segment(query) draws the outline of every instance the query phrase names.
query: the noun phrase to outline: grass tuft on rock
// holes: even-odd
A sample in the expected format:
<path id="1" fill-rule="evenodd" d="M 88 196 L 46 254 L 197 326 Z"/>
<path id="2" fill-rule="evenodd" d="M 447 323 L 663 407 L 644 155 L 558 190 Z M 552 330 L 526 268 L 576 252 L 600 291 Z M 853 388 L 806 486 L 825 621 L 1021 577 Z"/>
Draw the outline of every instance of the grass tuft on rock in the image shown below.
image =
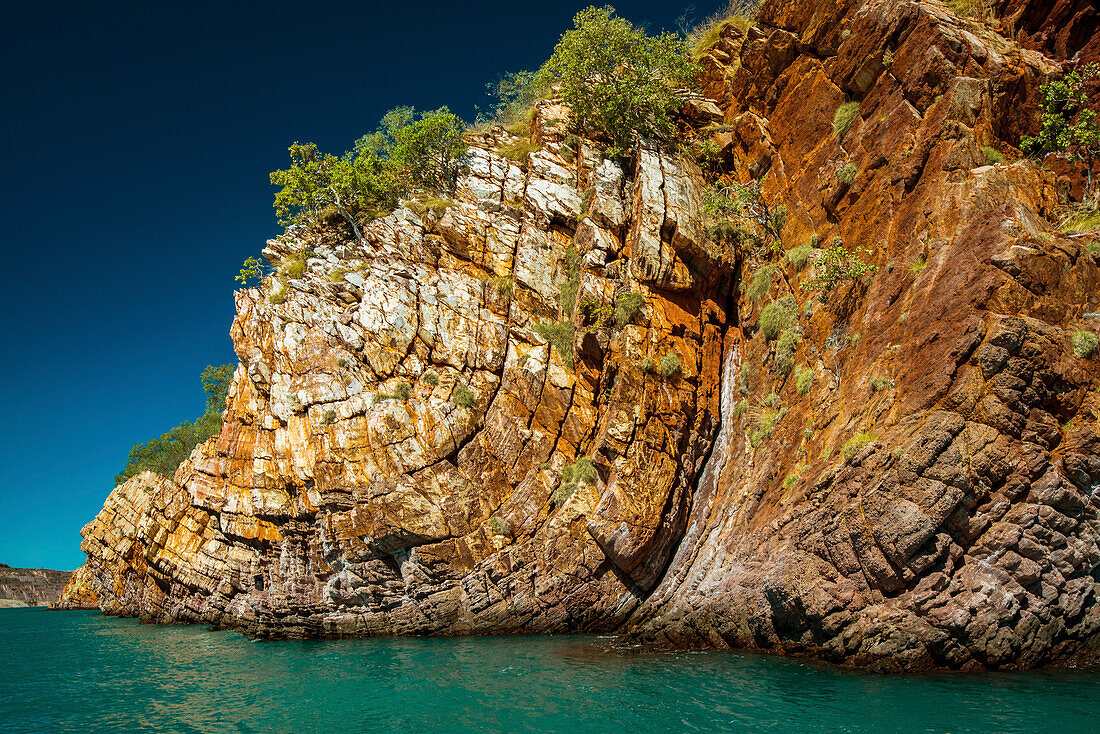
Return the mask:
<path id="1" fill-rule="evenodd" d="M 451 402 L 459 407 L 470 409 L 476 405 L 477 398 L 473 390 L 468 386 L 462 383 L 457 383 L 453 390 L 451 397 Z"/>
<path id="2" fill-rule="evenodd" d="M 798 303 L 792 296 L 788 296 L 765 306 L 761 313 L 759 324 L 761 329 L 768 340 L 773 340 L 777 338 L 785 331 L 793 327 L 797 319 Z"/>
<path id="3" fill-rule="evenodd" d="M 1071 341 L 1074 355 L 1079 358 L 1088 358 L 1097 353 L 1100 342 L 1095 334 L 1091 332 L 1083 330 L 1076 330 L 1071 337 Z"/>
<path id="4" fill-rule="evenodd" d="M 616 323 L 620 328 L 628 325 L 642 309 L 646 302 L 645 295 L 635 292 L 628 292 L 618 295 L 615 300 L 614 315 Z"/>
<path id="5" fill-rule="evenodd" d="M 552 345 L 563 363 L 572 370 L 574 366 L 573 351 L 573 345 L 575 330 L 573 323 L 569 321 L 567 322 L 533 324 L 532 330 Z"/>
<path id="6" fill-rule="evenodd" d="M 662 376 L 668 379 L 680 374 L 682 367 L 679 357 L 674 353 L 670 352 L 661 357 L 659 361 L 659 370 Z"/>
<path id="7" fill-rule="evenodd" d="M 838 109 L 834 116 L 833 127 L 834 134 L 838 142 L 842 144 L 851 128 L 859 116 L 860 111 L 858 102 L 853 101 L 842 104 Z"/>
<path id="8" fill-rule="evenodd" d="M 767 295 L 771 288 L 773 276 L 777 268 L 777 265 L 767 265 L 761 267 L 756 270 L 747 291 L 747 295 L 751 301 L 760 301 Z"/>

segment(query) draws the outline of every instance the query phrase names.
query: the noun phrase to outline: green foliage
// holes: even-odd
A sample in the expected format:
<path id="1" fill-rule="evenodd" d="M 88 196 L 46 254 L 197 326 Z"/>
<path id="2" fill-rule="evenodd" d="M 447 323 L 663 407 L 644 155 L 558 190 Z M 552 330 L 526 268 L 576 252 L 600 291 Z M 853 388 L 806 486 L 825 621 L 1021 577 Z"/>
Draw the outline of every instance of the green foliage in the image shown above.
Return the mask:
<path id="1" fill-rule="evenodd" d="M 800 396 L 805 396 L 811 390 L 814 380 L 814 369 L 799 365 L 795 371 L 795 379 L 797 391 Z"/>
<path id="2" fill-rule="evenodd" d="M 619 327 L 623 327 L 630 323 L 634 318 L 642 309 L 646 302 L 645 296 L 641 293 L 633 292 L 627 292 L 618 294 L 615 300 L 614 315 L 615 320 Z"/>
<path id="3" fill-rule="evenodd" d="M 426 370 L 422 374 L 420 378 L 421 381 L 430 386 L 434 387 L 439 385 L 439 377 L 437 373 L 431 370 Z"/>
<path id="4" fill-rule="evenodd" d="M 847 186 L 851 184 L 854 180 L 858 171 L 857 166 L 853 163 L 849 163 L 844 166 L 836 170 L 836 177 L 839 183 Z"/>
<path id="5" fill-rule="evenodd" d="M 679 374 L 682 370 L 682 365 L 678 356 L 674 353 L 670 352 L 662 356 L 659 361 L 658 367 L 662 376 L 666 378 L 671 378 Z"/>
<path id="6" fill-rule="evenodd" d="M 876 392 L 893 389 L 895 385 L 895 383 L 893 379 L 881 377 L 876 377 L 871 379 L 871 385 L 872 391 Z"/>
<path id="7" fill-rule="evenodd" d="M 498 148 L 496 152 L 503 157 L 517 163 L 522 167 L 526 165 L 529 155 L 534 152 L 540 149 L 539 145 L 528 140 L 522 138 L 507 145 Z"/>
<path id="8" fill-rule="evenodd" d="M 494 533 L 504 536 L 511 535 L 512 531 L 510 523 L 496 516 L 489 518 L 488 523 L 489 526 Z"/>
<path id="9" fill-rule="evenodd" d="M 777 393 L 773 392 L 767 395 L 762 401 L 762 403 L 765 407 L 772 408 L 782 407 L 782 398 Z"/>
<path id="10" fill-rule="evenodd" d="M 567 320 L 572 318 L 576 303 L 576 298 L 580 283 L 581 270 L 580 265 L 580 256 L 572 243 L 564 252 L 565 278 L 559 288 L 560 297 L 559 301 L 560 315 Z"/>
<path id="11" fill-rule="evenodd" d="M 889 69 L 892 65 L 894 61 L 894 53 L 892 49 L 888 49 L 883 53 L 882 61 L 884 68 Z"/>
<path id="12" fill-rule="evenodd" d="M 801 271 L 808 263 L 815 250 L 813 246 L 807 244 L 792 249 L 787 252 L 787 258 L 796 271 Z"/>
<path id="13" fill-rule="evenodd" d="M 1042 97 L 1041 130 L 1038 136 L 1023 136 L 1020 146 L 1038 159 L 1051 152 L 1068 152 L 1071 161 L 1087 161 L 1090 173 L 1094 159 L 1100 152 L 1100 126 L 1096 123 L 1097 112 L 1088 108 L 1090 82 L 1100 77 L 1100 64 L 1090 63 L 1040 87 Z M 1091 189 L 1091 172 L 1088 185 Z"/>
<path id="14" fill-rule="evenodd" d="M 337 268 L 329 272 L 328 279 L 329 282 L 336 283 L 344 282 L 346 274 L 351 271 L 345 268 Z"/>
<path id="15" fill-rule="evenodd" d="M 496 98 L 496 104 L 491 108 L 493 119 L 511 134 L 523 137 L 530 136 L 530 127 L 536 103 L 550 94 L 551 77 L 548 70 L 545 66 L 536 71 L 522 71 L 505 74 L 495 82 L 487 84 L 489 96 Z"/>
<path id="16" fill-rule="evenodd" d="M 429 213 L 436 218 L 442 217 L 447 209 L 456 206 L 455 202 L 449 198 L 438 196 L 426 196 L 409 202 L 408 207 L 419 216 L 422 217 Z"/>
<path id="17" fill-rule="evenodd" d="M 379 392 L 374 395 L 373 400 L 373 404 L 377 404 L 387 400 L 391 400 L 395 399 L 401 401 L 407 401 L 411 395 L 412 388 L 410 384 L 404 381 L 400 381 L 395 384 L 392 393 Z"/>
<path id="18" fill-rule="evenodd" d="M 842 455 L 846 461 L 851 459 L 854 455 L 867 446 L 878 440 L 877 434 L 866 432 L 862 432 L 857 434 L 844 443 L 841 450 Z"/>
<path id="19" fill-rule="evenodd" d="M 1006 161 L 1005 157 L 998 151 L 996 149 L 989 146 L 982 146 L 981 151 L 988 166 L 989 165 L 1004 164 Z"/>
<path id="20" fill-rule="evenodd" d="M 457 383 L 453 389 L 451 397 L 451 402 L 459 407 L 470 409 L 476 405 L 477 399 L 476 395 L 470 387 L 462 383 Z"/>
<path id="21" fill-rule="evenodd" d="M 864 261 L 861 255 L 870 255 L 871 251 L 858 247 L 851 251 L 846 250 L 840 238 L 834 238 L 832 245 L 823 249 L 816 262 L 814 274 L 802 284 L 806 290 L 817 292 L 819 301 L 826 304 L 832 292 L 842 283 L 858 281 L 866 275 L 876 271 L 877 267 Z"/>
<path id="22" fill-rule="evenodd" d="M 335 423 L 337 419 L 337 416 L 334 410 L 330 409 L 325 411 L 322 420 L 322 425 L 331 425 Z"/>
<path id="23" fill-rule="evenodd" d="M 915 276 L 919 277 L 923 273 L 928 263 L 927 255 L 923 254 L 917 257 L 909 266 L 910 270 Z"/>
<path id="24" fill-rule="evenodd" d="M 285 301 L 288 289 L 286 283 L 280 281 L 280 287 L 272 292 L 268 298 L 268 302 L 274 305 L 282 304 Z"/>
<path id="25" fill-rule="evenodd" d="M 590 458 L 582 456 L 572 463 L 563 467 L 561 482 L 554 495 L 555 503 L 561 505 L 570 497 L 581 484 L 595 485 L 599 478 L 599 472 Z"/>
<path id="26" fill-rule="evenodd" d="M 509 299 L 512 297 L 514 289 L 514 278 L 510 275 L 495 275 L 489 281 L 490 287 L 500 298 Z"/>
<path id="27" fill-rule="evenodd" d="M 747 412 L 749 408 L 748 400 L 741 400 L 734 406 L 733 411 L 735 417 L 740 418 L 744 416 Z"/>
<path id="28" fill-rule="evenodd" d="M 593 127 L 609 140 L 612 156 L 624 154 L 632 146 L 635 133 L 652 138 L 665 139 L 675 130 L 671 113 L 681 105 L 675 89 L 691 85 L 695 69 L 685 42 L 674 34 L 666 33 L 651 37 L 625 19 L 617 17 L 610 6 L 599 8 L 589 6 L 574 16 L 574 28 L 563 34 L 546 66 L 552 79 L 559 83 L 561 97 L 571 107 L 577 128 Z"/>
<path id="29" fill-rule="evenodd" d="M 990 18 L 991 9 L 990 4 L 990 0 L 946 0 L 947 4 L 955 13 L 961 17 L 979 20 L 985 20 Z"/>
<path id="30" fill-rule="evenodd" d="M 1079 358 L 1087 358 L 1097 353 L 1098 347 L 1098 338 L 1094 333 L 1083 330 L 1077 330 L 1072 335 L 1071 339 L 1074 355 Z"/>
<path id="31" fill-rule="evenodd" d="M 638 369 L 644 373 L 652 372 L 655 369 L 656 365 L 655 361 L 651 357 L 646 357 L 640 361 L 637 365 Z"/>
<path id="32" fill-rule="evenodd" d="M 859 107 L 859 103 L 854 101 L 842 104 L 838 109 L 834 116 L 833 127 L 834 133 L 839 143 L 843 143 L 847 135 L 860 113 Z"/>
<path id="33" fill-rule="evenodd" d="M 1067 232 L 1089 232 L 1100 229 L 1100 210 L 1084 205 L 1068 207 L 1060 223 L 1060 230 Z"/>
<path id="34" fill-rule="evenodd" d="M 305 252 L 297 252 L 282 263 L 279 269 L 280 274 L 290 279 L 297 279 L 302 277 L 306 271 L 307 265 L 307 258 Z"/>
<path id="35" fill-rule="evenodd" d="M 704 189 L 701 202 L 703 211 L 713 223 L 709 231 L 716 240 L 719 235 L 731 241 L 735 235 L 742 241 L 766 239 L 773 249 L 778 249 L 782 229 L 786 224 L 789 214 L 787 206 L 781 205 L 773 210 L 764 199 L 761 188 L 764 178 L 741 184 L 713 184 Z M 728 221 L 731 217 L 755 227 L 761 234 L 741 231 Z"/>
<path id="36" fill-rule="evenodd" d="M 1100 241 L 1094 241 L 1085 245 L 1085 249 L 1092 254 L 1096 254 L 1100 255 Z"/>
<path id="37" fill-rule="evenodd" d="M 773 276 L 777 268 L 777 265 L 766 265 L 757 269 L 747 290 L 746 294 L 751 301 L 760 301 L 767 295 L 771 288 Z"/>
<path id="38" fill-rule="evenodd" d="M 566 322 L 533 324 L 532 330 L 552 345 L 563 363 L 570 369 L 574 368 L 573 349 L 573 343 L 576 329 L 571 321 Z"/>
<path id="39" fill-rule="evenodd" d="M 785 330 L 780 336 L 776 344 L 775 362 L 777 375 L 784 380 L 791 372 L 794 366 L 795 357 L 797 346 L 803 337 L 799 328 Z"/>
<path id="40" fill-rule="evenodd" d="M 249 281 L 253 279 L 259 281 L 263 278 L 264 272 L 264 263 L 260 260 L 254 257 L 249 257 L 244 262 L 236 279 L 238 281 L 247 287 Z"/>
<path id="41" fill-rule="evenodd" d="M 756 448 L 773 433 L 775 427 L 782 419 L 786 414 L 786 408 L 770 408 L 762 411 L 758 419 L 749 436 L 752 448 Z"/>
<path id="42" fill-rule="evenodd" d="M 787 296 L 775 302 L 770 303 L 762 310 L 759 321 L 760 328 L 768 340 L 773 340 L 779 337 L 781 333 L 792 328 L 797 320 L 798 303 L 793 297 Z"/>
<path id="43" fill-rule="evenodd" d="M 323 153 L 312 143 L 295 143 L 290 147 L 291 167 L 270 173 L 271 184 L 279 187 L 274 204 L 280 223 L 286 226 L 293 224 L 314 225 L 331 221 L 334 212 L 344 219 L 361 239 L 358 224 L 362 215 L 369 219 L 393 210 L 398 200 L 413 190 L 443 191 L 453 185 L 459 158 L 466 148 L 460 137 L 465 125 L 445 107 L 418 114 L 412 107 L 398 107 L 386 113 L 376 131 L 359 139 L 352 150 L 341 156 Z"/>
<path id="44" fill-rule="evenodd" d="M 115 478 L 115 483 L 120 484 L 133 476 L 146 471 L 152 471 L 162 476 L 171 478 L 178 467 L 190 454 L 195 447 L 219 433 L 222 425 L 221 415 L 232 378 L 235 365 L 222 365 L 217 367 L 207 366 L 200 376 L 205 395 L 205 413 L 193 422 L 185 421 L 159 437 L 133 446 L 129 453 L 126 465 Z"/>
<path id="45" fill-rule="evenodd" d="M 751 18 L 755 13 L 760 4 L 760 0 L 731 0 L 727 8 L 707 19 L 693 29 L 689 35 L 688 40 L 693 50 L 692 59 L 699 60 L 709 51 L 716 46 L 727 28 L 732 27 L 737 27 L 744 33 L 756 23 Z"/>

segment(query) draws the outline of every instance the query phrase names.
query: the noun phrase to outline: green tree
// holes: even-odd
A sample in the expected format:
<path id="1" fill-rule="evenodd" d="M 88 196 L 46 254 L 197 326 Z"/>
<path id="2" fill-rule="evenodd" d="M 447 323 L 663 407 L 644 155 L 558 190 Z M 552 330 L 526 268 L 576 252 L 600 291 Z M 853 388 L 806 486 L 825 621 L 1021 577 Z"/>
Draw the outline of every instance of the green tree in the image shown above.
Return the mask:
<path id="1" fill-rule="evenodd" d="M 591 127 L 608 139 L 611 155 L 625 153 L 633 143 L 634 133 L 659 139 L 667 138 L 674 129 L 671 114 L 682 103 L 675 90 L 691 83 L 695 70 L 686 41 L 675 34 L 667 33 L 651 36 L 625 19 L 618 17 L 610 6 L 598 8 L 591 6 L 575 14 L 573 29 L 563 34 L 546 66 L 551 78 L 560 84 L 562 98 L 572 109 L 575 124 L 582 129 Z"/>
<path id="2" fill-rule="evenodd" d="M 835 237 L 831 246 L 822 249 L 814 264 L 814 274 L 802 284 L 806 290 L 815 291 L 820 302 L 827 303 L 833 290 L 843 283 L 858 281 L 866 275 L 877 271 L 877 266 L 867 263 L 862 256 L 872 254 L 868 249 L 856 247 L 852 252 L 846 249 L 841 238 Z"/>
<path id="3" fill-rule="evenodd" d="M 221 415 L 234 370 L 234 365 L 222 365 L 217 367 L 207 365 L 200 377 L 206 397 L 206 412 L 195 421 L 185 421 L 159 437 L 135 445 L 129 453 L 127 462 L 123 469 L 115 478 L 115 483 L 120 484 L 135 475 L 145 471 L 151 471 L 170 478 L 195 447 L 220 432 L 222 422 Z"/>
<path id="4" fill-rule="evenodd" d="M 466 147 L 461 138 L 465 124 L 445 107 L 418 114 L 412 107 L 398 107 L 386 113 L 376 131 L 360 138 L 352 150 L 341 156 L 321 152 L 314 143 L 296 143 L 290 146 L 291 167 L 270 173 L 271 184 L 282 188 L 275 194 L 274 207 L 282 225 L 300 224 L 309 225 L 323 220 L 330 211 L 347 222 L 362 242 L 363 238 L 359 225 L 362 219 L 372 219 L 394 210 L 399 199 L 415 190 L 441 192 L 453 186 L 460 156 Z"/>
<path id="5" fill-rule="evenodd" d="M 1100 153 L 1100 127 L 1097 123 L 1097 112 L 1088 108 L 1088 83 L 1100 76 L 1100 64 L 1090 63 L 1066 75 L 1061 79 L 1050 82 L 1039 87 L 1042 97 L 1041 132 L 1036 136 L 1024 136 L 1021 141 L 1022 148 L 1038 158 L 1053 152 L 1068 152 L 1071 162 L 1082 161 L 1087 163 L 1088 179 L 1085 196 L 1092 196 L 1092 178 L 1091 173 L 1095 159 Z"/>

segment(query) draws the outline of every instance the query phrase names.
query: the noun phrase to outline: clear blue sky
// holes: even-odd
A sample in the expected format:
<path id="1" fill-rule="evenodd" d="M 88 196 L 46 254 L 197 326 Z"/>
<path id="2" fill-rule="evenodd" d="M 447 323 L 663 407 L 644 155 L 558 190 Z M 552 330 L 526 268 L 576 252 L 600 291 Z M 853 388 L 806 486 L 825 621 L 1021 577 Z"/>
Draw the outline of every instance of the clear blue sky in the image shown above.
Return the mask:
<path id="1" fill-rule="evenodd" d="M 12 3 L 0 20 L 0 130 L 3 143 L 0 233 L 4 270 L 0 376 L 0 561 L 13 566 L 73 569 L 83 561 L 78 531 L 99 511 L 131 447 L 203 412 L 203 397 L 198 377 L 204 365 L 236 361 L 228 334 L 234 312 L 232 294 L 239 264 L 277 233 L 267 172 L 285 165 L 288 143 L 309 140 L 340 153 L 394 105 L 447 106 L 469 120 L 475 105 L 488 105 L 484 84 L 503 72 L 538 66 L 585 2 L 274 2 Z M 674 28 L 685 7 L 675 2 L 615 2 L 619 14 L 655 29 Z M 698 7 L 705 15 L 725 3 L 709 2 Z"/>

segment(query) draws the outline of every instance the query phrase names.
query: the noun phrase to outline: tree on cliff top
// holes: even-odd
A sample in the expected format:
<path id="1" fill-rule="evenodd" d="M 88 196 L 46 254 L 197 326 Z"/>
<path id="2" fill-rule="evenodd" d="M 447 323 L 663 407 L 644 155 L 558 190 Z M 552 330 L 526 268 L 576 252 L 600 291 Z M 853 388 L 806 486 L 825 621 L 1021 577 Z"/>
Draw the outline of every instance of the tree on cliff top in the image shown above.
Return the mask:
<path id="1" fill-rule="evenodd" d="M 445 107 L 418 114 L 412 107 L 397 107 L 385 115 L 376 131 L 360 138 L 353 149 L 341 156 L 321 152 L 314 143 L 290 145 L 291 167 L 270 173 L 271 184 L 282 187 L 275 195 L 274 205 L 281 224 L 312 224 L 325 218 L 330 211 L 343 218 L 361 240 L 360 223 L 392 211 L 400 198 L 414 191 L 441 192 L 453 186 L 459 157 L 466 148 L 461 138 L 464 127 L 462 121 Z"/>
<path id="2" fill-rule="evenodd" d="M 1067 152 L 1071 162 L 1083 161 L 1087 164 L 1088 182 L 1086 189 L 1086 199 L 1091 199 L 1093 191 L 1091 172 L 1096 158 L 1100 153 L 1100 127 L 1097 122 L 1097 113 L 1087 107 L 1089 100 L 1089 82 L 1100 77 L 1100 64 L 1091 63 L 1069 73 L 1061 79 L 1050 82 L 1039 87 L 1042 97 L 1041 131 L 1036 137 L 1026 136 L 1021 140 L 1021 147 L 1037 158 L 1055 152 Z"/>
<path id="3" fill-rule="evenodd" d="M 614 9 L 609 6 L 598 8 L 590 6 L 575 15 L 573 29 L 564 33 L 546 67 L 554 80 L 560 84 L 561 96 L 573 111 L 575 122 L 581 129 L 591 127 L 608 139 L 611 155 L 625 153 L 633 143 L 634 134 L 661 139 L 668 137 L 674 130 L 671 114 L 682 103 L 675 90 L 691 83 L 695 70 L 686 41 L 675 34 L 667 33 L 651 36 L 625 19 L 616 17 Z"/>
<path id="4" fill-rule="evenodd" d="M 129 453 L 127 464 L 115 478 L 116 485 L 141 472 L 150 471 L 171 478 L 178 467 L 189 455 L 196 446 L 219 432 L 221 427 L 221 415 L 235 367 L 227 364 L 216 367 L 206 366 L 200 377 L 206 397 L 206 412 L 195 421 L 185 421 L 159 437 L 143 443 L 136 444 Z"/>

